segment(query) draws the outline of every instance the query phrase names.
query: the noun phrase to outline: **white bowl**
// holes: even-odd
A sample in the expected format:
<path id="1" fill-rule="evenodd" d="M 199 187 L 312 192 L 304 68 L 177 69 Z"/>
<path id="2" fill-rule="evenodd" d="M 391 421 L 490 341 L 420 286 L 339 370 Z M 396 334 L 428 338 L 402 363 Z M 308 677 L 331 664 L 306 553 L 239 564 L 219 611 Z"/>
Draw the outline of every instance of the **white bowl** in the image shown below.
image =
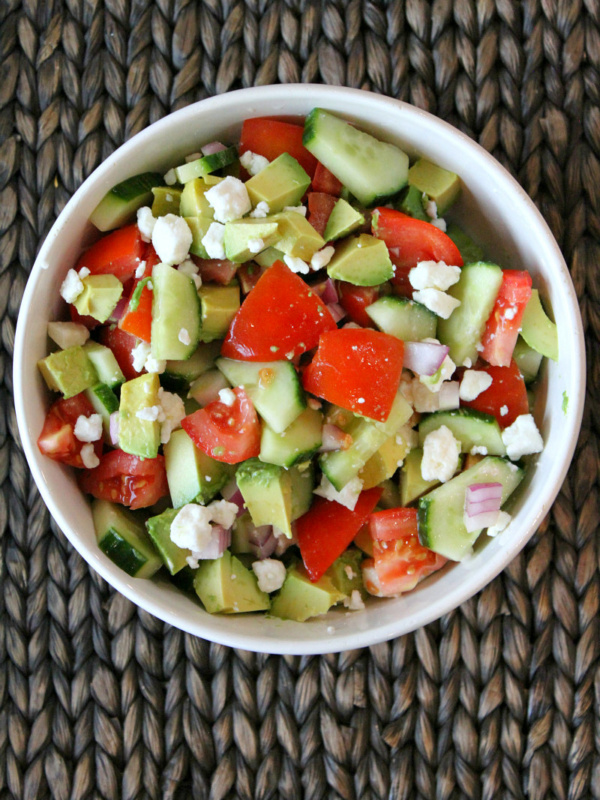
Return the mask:
<path id="1" fill-rule="evenodd" d="M 582 326 L 575 292 L 560 250 L 536 207 L 516 182 L 488 153 L 448 124 L 409 105 L 368 92 L 316 85 L 278 85 L 243 90 L 200 101 L 157 122 L 118 149 L 84 182 L 62 212 L 39 253 L 24 294 L 17 327 L 14 362 L 14 393 L 18 424 L 30 468 L 44 500 L 57 523 L 85 560 L 121 593 L 146 610 L 182 630 L 222 644 L 260 652 L 304 654 L 341 651 L 382 642 L 415 629 L 454 609 L 493 579 L 524 546 L 551 507 L 566 474 L 575 446 L 583 410 L 585 367 Z M 465 186 L 453 216 L 504 268 L 526 268 L 532 273 L 535 285 L 552 307 L 559 331 L 560 361 L 548 363 L 537 398 L 535 415 L 546 445 L 517 494 L 513 522 L 497 539 L 482 539 L 469 561 L 446 567 L 411 593 L 396 599 L 370 601 L 363 612 L 350 612 L 342 608 L 305 623 L 278 620 L 259 615 L 210 615 L 164 580 L 133 579 L 118 568 L 97 547 L 88 502 L 78 488 L 72 471 L 40 455 L 36 443 L 50 399 L 35 362 L 47 354 L 46 325 L 60 311 L 59 287 L 63 277 L 93 233 L 87 218 L 108 189 L 128 176 L 148 170 L 165 171 L 202 144 L 217 138 L 236 143 L 245 117 L 306 115 L 315 105 L 336 112 L 386 141 L 397 143 L 411 155 L 420 154 L 460 175 Z"/>

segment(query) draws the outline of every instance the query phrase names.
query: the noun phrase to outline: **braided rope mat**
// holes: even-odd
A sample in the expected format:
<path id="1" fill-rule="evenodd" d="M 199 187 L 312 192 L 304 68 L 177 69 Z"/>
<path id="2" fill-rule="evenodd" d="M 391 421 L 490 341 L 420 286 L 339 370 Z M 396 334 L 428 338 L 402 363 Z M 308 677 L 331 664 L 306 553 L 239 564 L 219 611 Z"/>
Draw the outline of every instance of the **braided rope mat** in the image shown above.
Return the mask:
<path id="1" fill-rule="evenodd" d="M 11 798 L 286 798 L 600 798 L 600 711 L 598 422 L 599 401 L 600 264 L 600 4 L 595 0 L 409 0 L 405 2 L 288 0 L 156 0 L 0 0 L 0 313 L 1 323 L 0 488 L 0 800 Z M 19 444 L 11 398 L 11 357 L 20 298 L 39 243 L 80 181 L 124 140 L 172 110 L 213 94 L 251 84 L 312 81 L 373 89 L 430 110 L 473 136 L 512 172 L 538 204 L 566 255 L 581 303 L 588 344 L 589 400 L 575 460 L 561 493 L 541 531 L 498 579 L 459 610 L 415 633 L 376 647 L 323 657 L 275 657 L 232 650 L 184 635 L 136 608 L 94 575 L 51 522 L 33 484 Z"/>

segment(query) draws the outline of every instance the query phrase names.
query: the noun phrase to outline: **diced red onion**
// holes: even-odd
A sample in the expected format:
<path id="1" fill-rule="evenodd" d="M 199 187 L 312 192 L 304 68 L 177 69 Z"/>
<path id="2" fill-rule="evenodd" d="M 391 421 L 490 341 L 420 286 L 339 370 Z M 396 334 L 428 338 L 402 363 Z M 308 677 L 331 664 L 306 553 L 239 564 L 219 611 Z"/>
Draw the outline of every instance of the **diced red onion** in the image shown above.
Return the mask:
<path id="1" fill-rule="evenodd" d="M 281 556 L 293 545 L 298 545 L 298 540 L 296 532 L 297 528 L 295 520 L 291 525 L 292 538 L 289 538 L 281 532 L 274 532 L 276 541 L 275 556 Z"/>
<path id="2" fill-rule="evenodd" d="M 212 535 L 211 540 L 207 546 L 200 552 L 194 552 L 193 556 L 199 560 L 220 558 L 231 544 L 231 529 L 226 529 L 220 525 L 216 524 L 212 526 Z"/>
<path id="3" fill-rule="evenodd" d="M 346 313 L 342 306 L 337 303 L 326 303 L 327 307 L 336 323 L 345 317 Z"/>
<path id="4" fill-rule="evenodd" d="M 110 441 L 113 446 L 117 447 L 119 443 L 119 413 L 120 412 L 116 411 L 110 414 L 109 427 L 109 431 Z"/>
<path id="5" fill-rule="evenodd" d="M 449 350 L 447 346 L 439 344 L 424 342 L 404 342 L 404 353 L 403 366 L 417 374 L 429 376 L 435 374 L 446 356 Z"/>
<path id="6" fill-rule="evenodd" d="M 240 516 L 245 510 L 243 497 L 234 478 L 227 483 L 221 490 L 222 497 L 229 502 L 236 504 L 238 508 L 237 516 Z"/>
<path id="7" fill-rule="evenodd" d="M 337 426 L 332 424 L 325 424 L 322 429 L 322 444 L 318 452 L 328 452 L 342 449 L 343 450 L 347 449 L 350 445 L 352 441 L 352 437 Z"/>
<path id="8" fill-rule="evenodd" d="M 468 533 L 495 525 L 498 519 L 502 498 L 502 484 L 495 482 L 470 485 L 467 489 L 465 499 L 465 523 Z"/>
<path id="9" fill-rule="evenodd" d="M 201 148 L 203 156 L 207 156 L 224 150 L 228 148 L 218 141 L 214 141 L 206 145 Z"/>
<path id="10" fill-rule="evenodd" d="M 277 539 L 273 532 L 272 526 L 260 526 L 249 531 L 248 540 L 251 551 L 258 559 L 263 560 L 273 554 L 277 545 Z"/>
<path id="11" fill-rule="evenodd" d="M 129 297 L 125 297 L 120 299 L 111 314 L 109 318 L 109 322 L 118 322 L 123 316 L 128 305 L 129 301 Z"/>
<path id="12" fill-rule="evenodd" d="M 327 278 L 327 279 L 316 284 L 311 287 L 312 291 L 318 295 L 322 299 L 325 304 L 333 303 L 337 303 L 339 299 L 335 284 L 331 278 Z"/>

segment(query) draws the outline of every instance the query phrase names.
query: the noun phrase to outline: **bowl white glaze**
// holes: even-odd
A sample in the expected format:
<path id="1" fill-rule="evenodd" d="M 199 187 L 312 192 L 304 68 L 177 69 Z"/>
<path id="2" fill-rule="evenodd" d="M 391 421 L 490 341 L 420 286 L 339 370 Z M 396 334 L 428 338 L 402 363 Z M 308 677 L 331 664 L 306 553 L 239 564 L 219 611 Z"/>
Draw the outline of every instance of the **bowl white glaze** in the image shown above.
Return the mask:
<path id="1" fill-rule="evenodd" d="M 43 498 L 58 525 L 88 563 L 114 587 L 144 609 L 182 630 L 223 644 L 260 652 L 303 654 L 333 652 L 375 644 L 413 630 L 456 608 L 494 578 L 524 546 L 549 510 L 561 486 L 571 460 L 581 422 L 585 385 L 585 362 L 582 326 L 575 292 L 559 248 L 539 212 L 523 190 L 488 153 L 448 124 L 407 104 L 367 92 L 316 85 L 279 85 L 242 90 L 198 102 L 157 122 L 118 149 L 82 185 L 60 215 L 39 253 L 23 297 L 17 328 L 14 361 L 14 395 L 19 429 L 30 468 Z M 536 457 L 515 502 L 511 525 L 496 540 L 482 537 L 469 561 L 447 567 L 400 599 L 371 600 L 363 612 L 349 612 L 343 607 L 304 624 L 257 615 L 213 616 L 162 579 L 148 580 L 129 578 L 97 548 L 88 502 L 76 485 L 74 472 L 40 455 L 36 443 L 50 399 L 35 363 L 47 354 L 46 322 L 57 317 L 61 304 L 58 286 L 93 233 L 88 217 L 107 190 L 124 178 L 148 170 L 165 171 L 202 144 L 218 138 L 235 144 L 244 118 L 256 116 L 306 115 L 316 105 L 336 112 L 386 141 L 397 143 L 411 155 L 420 154 L 460 175 L 465 189 L 452 215 L 504 268 L 526 268 L 533 274 L 534 284 L 551 304 L 559 331 L 560 361 L 547 363 L 534 414 L 545 441 L 544 451 Z"/>

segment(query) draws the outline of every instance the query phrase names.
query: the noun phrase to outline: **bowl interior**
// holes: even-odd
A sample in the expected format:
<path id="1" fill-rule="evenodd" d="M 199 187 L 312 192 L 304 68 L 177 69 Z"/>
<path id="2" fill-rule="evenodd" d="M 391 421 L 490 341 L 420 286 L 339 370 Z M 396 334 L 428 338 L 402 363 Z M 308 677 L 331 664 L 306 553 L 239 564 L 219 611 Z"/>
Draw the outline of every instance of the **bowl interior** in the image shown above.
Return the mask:
<path id="1" fill-rule="evenodd" d="M 559 249 L 539 213 L 522 189 L 488 154 L 459 132 L 432 116 L 406 104 L 366 92 L 325 86 L 287 85 L 242 90 L 194 104 L 158 122 L 116 151 L 81 187 L 64 210 L 40 251 L 23 299 L 16 336 L 14 374 L 17 417 L 25 452 L 41 494 L 58 524 L 86 560 L 117 589 L 151 613 L 186 631 L 224 644 L 262 652 L 289 653 L 331 652 L 372 644 L 408 632 L 453 609 L 492 579 L 525 544 L 549 509 L 564 478 L 574 449 L 582 415 L 585 371 L 582 328 L 575 293 Z M 233 144 L 238 140 L 242 121 L 245 117 L 304 115 L 316 105 L 332 110 L 385 140 L 401 145 L 411 156 L 422 155 L 460 175 L 465 188 L 451 216 L 486 249 L 489 257 L 504 267 L 529 269 L 545 300 L 550 302 L 559 330 L 560 363 L 547 363 L 536 403 L 536 419 L 546 444 L 514 502 L 515 519 L 497 539 L 481 538 L 471 559 L 443 570 L 402 598 L 372 602 L 360 613 L 335 608 L 324 617 L 302 624 L 255 615 L 211 616 L 161 578 L 151 581 L 130 578 L 97 549 L 89 506 L 76 485 L 72 471 L 42 457 L 35 444 L 50 400 L 35 363 L 47 354 L 46 322 L 57 317 L 61 303 L 58 292 L 63 276 L 94 233 L 88 217 L 106 191 L 126 177 L 149 169 L 165 171 L 204 143 L 217 138 Z"/>

